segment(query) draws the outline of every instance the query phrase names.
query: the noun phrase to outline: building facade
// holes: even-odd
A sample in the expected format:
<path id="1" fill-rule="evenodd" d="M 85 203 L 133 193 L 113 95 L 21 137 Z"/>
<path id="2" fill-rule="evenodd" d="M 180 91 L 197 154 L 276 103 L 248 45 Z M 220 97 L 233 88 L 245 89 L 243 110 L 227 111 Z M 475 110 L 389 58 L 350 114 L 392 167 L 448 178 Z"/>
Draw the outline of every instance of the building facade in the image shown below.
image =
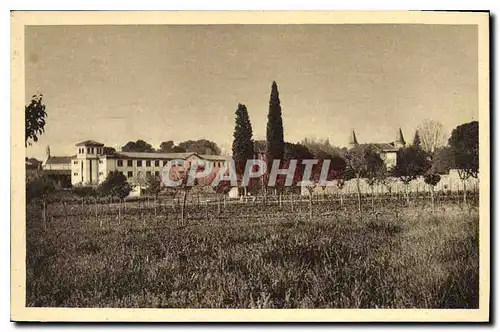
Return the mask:
<path id="1" fill-rule="evenodd" d="M 104 153 L 104 144 L 93 141 L 84 141 L 76 145 L 77 150 L 77 154 L 71 161 L 71 181 L 72 185 L 94 186 L 103 182 L 109 173 L 117 171 L 123 174 L 127 179 L 130 184 L 135 185 L 143 186 L 148 176 L 157 176 L 162 177 L 163 168 L 167 165 L 168 161 L 177 160 L 182 160 L 183 167 L 189 167 L 191 163 L 201 161 L 212 169 L 212 173 L 217 172 L 219 168 L 225 166 L 229 157 L 216 155 L 198 154 L 190 152 L 182 153 L 167 153 L 125 152 Z"/>
<path id="2" fill-rule="evenodd" d="M 380 157 L 384 162 L 388 169 L 395 167 L 397 163 L 397 154 L 400 149 L 406 146 L 406 142 L 405 142 L 401 128 L 400 128 L 397 133 L 395 141 L 387 143 L 365 143 L 359 144 L 354 129 L 349 138 L 348 144 L 348 148 L 351 149 L 357 146 L 363 146 L 371 148 L 378 153 Z"/>

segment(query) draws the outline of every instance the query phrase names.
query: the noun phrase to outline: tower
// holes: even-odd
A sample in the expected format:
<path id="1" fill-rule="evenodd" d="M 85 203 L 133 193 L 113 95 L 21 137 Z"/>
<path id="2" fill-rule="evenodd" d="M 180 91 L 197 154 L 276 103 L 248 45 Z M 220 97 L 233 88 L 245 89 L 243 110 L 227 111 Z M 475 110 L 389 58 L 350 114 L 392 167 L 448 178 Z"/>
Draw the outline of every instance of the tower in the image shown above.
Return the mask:
<path id="1" fill-rule="evenodd" d="M 397 133 L 396 139 L 393 144 L 396 148 L 401 148 L 406 146 L 406 143 L 403 136 L 401 128 L 400 127 Z"/>
<path id="2" fill-rule="evenodd" d="M 51 157 L 50 151 L 50 147 L 51 146 L 47 145 L 46 150 L 46 155 L 47 159 Z"/>
<path id="3" fill-rule="evenodd" d="M 84 185 L 97 185 L 99 182 L 99 173 L 103 173 L 105 170 L 105 165 L 101 163 L 99 156 L 103 153 L 103 147 L 105 145 L 92 140 L 89 140 L 76 144 L 77 150 L 77 155 L 72 161 L 72 183 L 80 183 Z"/>
<path id="4" fill-rule="evenodd" d="M 356 135 L 354 130 L 352 130 L 352 132 L 349 138 L 348 143 L 348 149 L 352 149 L 353 148 L 359 144 L 357 140 Z"/>

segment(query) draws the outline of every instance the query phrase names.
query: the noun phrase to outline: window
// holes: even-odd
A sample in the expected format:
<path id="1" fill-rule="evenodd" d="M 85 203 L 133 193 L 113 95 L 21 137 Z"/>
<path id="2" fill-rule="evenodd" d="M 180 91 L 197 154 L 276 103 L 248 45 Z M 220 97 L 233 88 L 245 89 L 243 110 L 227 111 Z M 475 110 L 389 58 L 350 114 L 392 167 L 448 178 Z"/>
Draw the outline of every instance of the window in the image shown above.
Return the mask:
<path id="1" fill-rule="evenodd" d="M 166 166 L 168 162 L 168 160 L 164 160 L 163 162 L 163 166 Z"/>
<path id="2" fill-rule="evenodd" d="M 142 160 L 137 160 L 137 167 L 142 167 Z"/>
<path id="3" fill-rule="evenodd" d="M 72 175 L 77 176 L 78 176 L 78 173 L 75 173 Z"/>
<path id="4" fill-rule="evenodd" d="M 122 167 L 123 165 L 123 160 L 117 160 L 117 165 L 118 167 Z"/>
<path id="5" fill-rule="evenodd" d="M 160 161 L 159 160 L 155 160 L 155 167 L 161 166 L 160 165 Z"/>
<path id="6" fill-rule="evenodd" d="M 146 174 L 146 176 L 151 176 L 151 171 L 147 171 Z"/>
<path id="7" fill-rule="evenodd" d="M 123 175 L 123 171 L 118 172 L 122 175 Z M 111 172 L 110 171 L 110 173 L 111 173 Z"/>
<path id="8" fill-rule="evenodd" d="M 128 171 L 127 173 L 127 177 L 129 178 L 133 176 L 133 172 L 132 171 Z"/>
<path id="9" fill-rule="evenodd" d="M 146 167 L 151 167 L 151 160 L 147 160 L 146 163 Z"/>
<path id="10" fill-rule="evenodd" d="M 72 162 L 74 163 L 73 164 L 77 165 L 78 163 L 78 161 L 76 160 Z"/>
<path id="11" fill-rule="evenodd" d="M 91 148 L 92 154 L 96 153 L 95 152 L 95 149 L 93 148 Z"/>
<path id="12" fill-rule="evenodd" d="M 132 167 L 133 165 L 133 161 L 131 160 L 127 160 L 127 165 L 128 167 Z"/>
<path id="13" fill-rule="evenodd" d="M 91 149 L 89 148 L 87 148 L 87 153 L 90 154 L 91 153 Z"/>
<path id="14" fill-rule="evenodd" d="M 160 173 L 159 171 L 155 171 L 155 173 L 154 173 L 156 177 L 158 177 Z"/>
<path id="15" fill-rule="evenodd" d="M 99 175 L 103 175 L 103 172 L 99 172 Z"/>
<path id="16" fill-rule="evenodd" d="M 101 160 L 99 160 L 99 164 L 102 164 L 104 162 Z"/>

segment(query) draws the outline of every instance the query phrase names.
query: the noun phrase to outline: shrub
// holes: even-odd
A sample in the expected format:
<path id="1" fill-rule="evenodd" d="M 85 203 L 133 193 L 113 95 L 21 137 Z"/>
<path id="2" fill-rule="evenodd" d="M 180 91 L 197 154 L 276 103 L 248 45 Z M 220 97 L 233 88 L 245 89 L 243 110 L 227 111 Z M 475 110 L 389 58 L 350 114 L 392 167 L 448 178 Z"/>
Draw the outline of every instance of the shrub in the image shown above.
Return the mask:
<path id="1" fill-rule="evenodd" d="M 132 189 L 125 176 L 121 173 L 117 171 L 109 173 L 105 181 L 101 183 L 97 189 L 98 193 L 104 196 L 112 196 L 120 198 L 122 200 L 128 196 Z"/>

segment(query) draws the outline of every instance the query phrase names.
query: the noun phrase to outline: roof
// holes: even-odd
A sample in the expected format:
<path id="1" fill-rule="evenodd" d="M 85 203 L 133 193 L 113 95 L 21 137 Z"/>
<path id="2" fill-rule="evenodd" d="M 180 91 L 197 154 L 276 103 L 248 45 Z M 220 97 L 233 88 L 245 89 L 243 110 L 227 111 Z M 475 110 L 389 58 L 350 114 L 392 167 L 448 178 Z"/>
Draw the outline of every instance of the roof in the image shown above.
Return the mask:
<path id="1" fill-rule="evenodd" d="M 108 158 L 121 158 L 125 159 L 129 158 L 134 159 L 166 159 L 170 160 L 177 159 L 186 159 L 191 156 L 196 155 L 202 159 L 214 161 L 223 161 L 228 159 L 228 156 L 197 154 L 192 152 L 172 153 L 145 152 L 144 152 L 117 152 L 105 155 Z"/>
<path id="2" fill-rule="evenodd" d="M 392 145 L 393 144 L 385 143 L 367 143 L 370 145 L 376 148 L 377 150 L 385 152 L 397 152 L 399 149 Z"/>
<path id="3" fill-rule="evenodd" d="M 72 159 L 76 158 L 76 155 L 72 156 L 51 156 L 46 160 L 45 164 L 70 164 Z"/>
<path id="4" fill-rule="evenodd" d="M 91 140 L 87 140 L 76 144 L 76 146 L 96 146 L 100 147 L 104 146 L 104 144 Z"/>

